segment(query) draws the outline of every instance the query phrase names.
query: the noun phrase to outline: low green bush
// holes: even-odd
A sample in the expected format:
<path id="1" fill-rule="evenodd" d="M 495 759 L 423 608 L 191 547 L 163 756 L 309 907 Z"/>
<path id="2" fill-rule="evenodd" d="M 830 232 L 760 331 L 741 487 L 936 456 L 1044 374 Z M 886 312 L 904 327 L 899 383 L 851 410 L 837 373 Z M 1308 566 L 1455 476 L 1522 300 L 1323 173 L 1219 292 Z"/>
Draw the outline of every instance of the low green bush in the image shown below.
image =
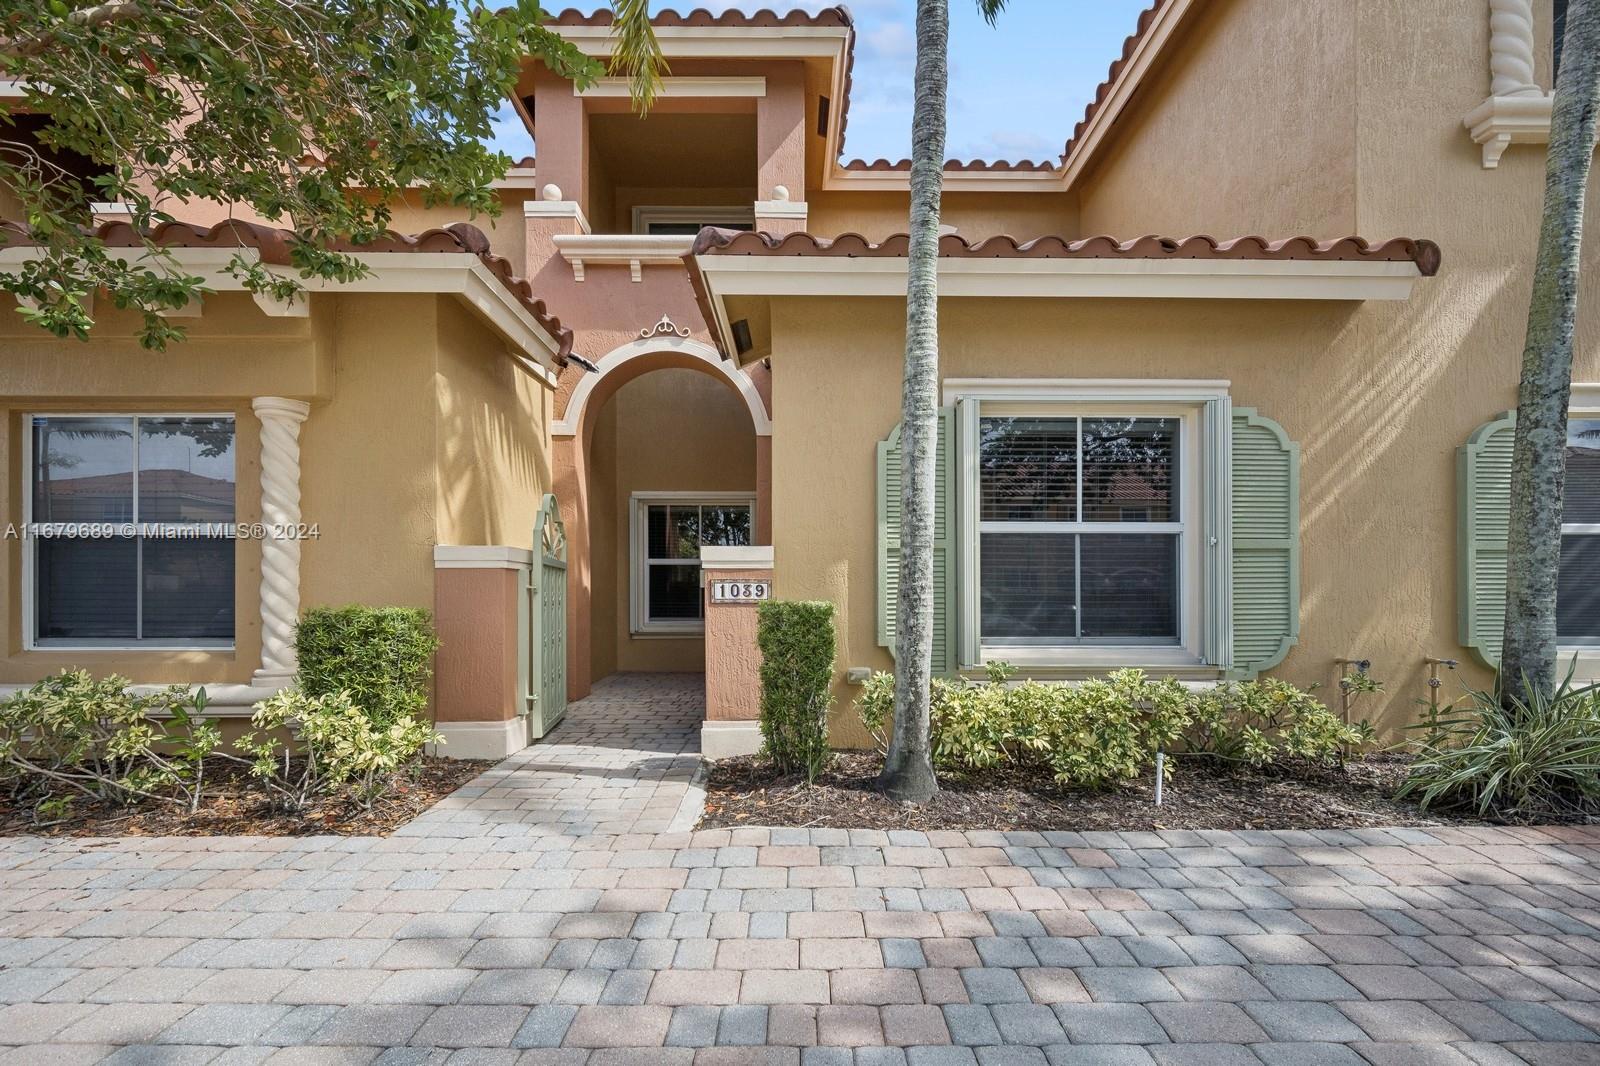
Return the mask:
<path id="1" fill-rule="evenodd" d="M 20 806 L 31 807 L 42 821 L 67 815 L 77 799 L 121 803 L 148 800 L 180 804 L 192 810 L 198 807 L 204 782 L 204 760 L 222 741 L 216 722 L 205 717 L 205 691 L 176 686 L 151 694 L 135 694 L 126 678 L 112 676 L 99 681 L 83 670 L 67 670 L 0 701 L 0 787 Z"/>
<path id="2" fill-rule="evenodd" d="M 441 740 L 430 725 L 407 715 L 385 724 L 379 723 L 346 692 L 315 696 L 289 688 L 256 705 L 251 721 L 255 728 L 237 741 L 238 748 L 252 757 L 251 773 L 285 810 L 302 810 L 313 796 L 332 793 L 347 788 L 368 808 L 395 772 L 412 762 L 427 744 Z"/>
<path id="3" fill-rule="evenodd" d="M 758 605 L 758 645 L 762 654 L 760 728 L 763 740 L 763 754 L 784 772 L 804 773 L 808 782 L 814 781 L 829 759 L 828 726 L 835 647 L 834 606 L 828 602 L 767 601 Z"/>
<path id="4" fill-rule="evenodd" d="M 1399 794 L 1416 798 L 1423 807 L 1462 807 L 1512 821 L 1531 821 L 1578 812 L 1592 813 L 1600 799 L 1600 686 L 1572 687 L 1570 675 L 1554 693 L 1503 705 L 1499 692 L 1475 691 L 1456 712 L 1427 724 L 1425 736 L 1414 745 L 1416 756 Z"/>
<path id="5" fill-rule="evenodd" d="M 1325 766 L 1341 764 L 1346 750 L 1372 743 L 1373 731 L 1366 722 L 1347 725 L 1309 691 L 1272 677 L 1248 682 L 1228 682 L 1196 695 L 1191 713 L 1192 723 L 1184 735 L 1185 750 L 1258 766 L 1290 760 Z"/>
<path id="6" fill-rule="evenodd" d="M 342 692 L 380 728 L 421 715 L 427 706 L 433 655 L 438 646 L 428 611 L 416 608 L 349 606 L 338 608 L 316 608 L 306 611 L 297 628 L 298 684 L 301 691 L 311 696 L 332 696 Z"/>
<path id="7" fill-rule="evenodd" d="M 1224 684 L 1208 692 L 1194 692 L 1172 679 L 1155 679 L 1134 668 L 1116 671 L 1104 678 L 1072 683 L 1029 681 L 1009 684 L 1010 667 L 991 663 L 986 682 L 934 680 L 930 695 L 931 756 L 937 768 L 975 770 L 1005 765 L 1046 770 L 1063 787 L 1102 789 L 1139 776 L 1152 765 L 1158 750 L 1241 759 L 1256 765 L 1285 760 L 1336 761 L 1345 746 L 1360 743 L 1367 734 L 1361 727 L 1346 727 L 1310 694 L 1275 679 Z M 867 681 L 856 706 L 863 723 L 881 748 L 886 748 L 892 726 L 894 678 L 879 672 Z"/>

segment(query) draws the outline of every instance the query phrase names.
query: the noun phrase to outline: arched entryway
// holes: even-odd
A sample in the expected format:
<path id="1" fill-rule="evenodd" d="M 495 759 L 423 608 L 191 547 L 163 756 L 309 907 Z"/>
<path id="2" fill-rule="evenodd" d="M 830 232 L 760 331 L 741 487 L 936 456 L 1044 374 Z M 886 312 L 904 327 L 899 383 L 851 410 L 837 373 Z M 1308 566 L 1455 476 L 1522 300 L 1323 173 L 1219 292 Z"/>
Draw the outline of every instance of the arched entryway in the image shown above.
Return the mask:
<path id="1" fill-rule="evenodd" d="M 743 370 L 722 359 L 716 350 L 663 319 L 656 327 L 604 355 L 596 371 L 575 379 L 553 426 L 556 489 L 571 544 L 568 616 L 568 679 L 571 698 L 586 696 L 594 679 L 614 670 L 684 669 L 697 639 L 687 625 L 662 624 L 649 609 L 652 575 L 659 595 L 687 595 L 688 567 L 649 561 L 649 525 L 703 522 L 709 532 L 725 521 L 740 520 L 739 508 L 747 506 L 752 544 L 770 544 L 770 408 L 764 369 Z M 615 648 L 606 644 L 611 633 L 617 634 Z"/>

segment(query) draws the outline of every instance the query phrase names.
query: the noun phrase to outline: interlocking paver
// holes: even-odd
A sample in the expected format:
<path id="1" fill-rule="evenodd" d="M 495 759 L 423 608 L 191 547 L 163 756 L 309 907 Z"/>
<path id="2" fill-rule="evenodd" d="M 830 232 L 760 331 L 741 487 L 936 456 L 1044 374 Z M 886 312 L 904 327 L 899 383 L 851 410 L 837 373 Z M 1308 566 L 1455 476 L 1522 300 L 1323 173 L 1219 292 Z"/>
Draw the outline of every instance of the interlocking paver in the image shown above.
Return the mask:
<path id="1" fill-rule="evenodd" d="M 700 693 L 688 678 L 609 678 L 546 740 L 487 772 L 392 837 L 83 841 L 16 838 L 0 842 L 0 1066 L 108 1061 L 433 1066 L 942 1066 L 1148 1066 L 1152 1063 L 1376 1064 L 1406 1062 L 1488 1065 L 1600 1061 L 1600 830 L 1455 828 L 1321 832 L 1057 833 L 772 829 L 665 832 L 694 771 Z"/>

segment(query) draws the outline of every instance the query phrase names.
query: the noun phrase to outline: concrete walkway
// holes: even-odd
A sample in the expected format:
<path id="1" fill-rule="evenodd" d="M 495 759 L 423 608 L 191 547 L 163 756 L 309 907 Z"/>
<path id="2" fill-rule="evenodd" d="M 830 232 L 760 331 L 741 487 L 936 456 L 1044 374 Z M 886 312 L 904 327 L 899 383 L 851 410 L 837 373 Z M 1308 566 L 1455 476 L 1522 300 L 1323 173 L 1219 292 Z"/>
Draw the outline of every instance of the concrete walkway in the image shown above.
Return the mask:
<path id="1" fill-rule="evenodd" d="M 652 834 L 693 765 L 688 697 L 668 682 L 620 680 L 599 689 L 545 745 L 516 757 L 404 833 L 389 838 L 0 840 L 0 1004 L 0 1064 L 302 1063 L 875 1066 L 1350 1064 L 1600 1064 L 1600 829 L 1193 833 L 936 833 L 749 829 Z"/>

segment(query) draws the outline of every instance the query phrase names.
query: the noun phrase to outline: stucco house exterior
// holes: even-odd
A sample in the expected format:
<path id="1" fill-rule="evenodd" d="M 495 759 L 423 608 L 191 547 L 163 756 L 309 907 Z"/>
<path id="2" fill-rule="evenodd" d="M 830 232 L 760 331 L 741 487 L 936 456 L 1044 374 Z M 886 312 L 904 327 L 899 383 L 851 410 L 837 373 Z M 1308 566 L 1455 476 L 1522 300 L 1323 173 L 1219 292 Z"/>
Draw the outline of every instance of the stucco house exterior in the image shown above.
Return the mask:
<path id="1" fill-rule="evenodd" d="M 451 754 L 500 756 L 535 739 L 598 678 L 620 671 L 705 671 L 708 753 L 756 747 L 752 595 L 831 600 L 838 607 L 836 742 L 865 743 L 849 704 L 868 671 L 892 668 L 908 164 L 845 159 L 855 30 L 845 9 L 814 13 L 664 12 L 655 23 L 671 71 L 648 118 L 631 116 L 624 83 L 608 78 L 583 91 L 530 61 L 513 102 L 538 146 L 501 180 L 502 215 L 468 220 L 411 202 L 394 205 L 398 237 L 363 249 L 373 276 L 284 306 L 231 290 L 219 264 L 241 247 L 273 264 L 283 237 L 267 219 L 228 223 L 217 205 L 187 204 L 160 239 L 217 287 L 188 322 L 192 339 L 160 356 L 139 350 L 126 317 L 107 310 L 90 342 L 58 341 L 0 315 L 0 508 L 14 527 L 0 569 L 0 683 L 21 686 L 68 664 L 154 683 L 205 683 L 221 713 L 237 715 L 292 676 L 296 612 L 312 604 L 403 603 L 433 608 L 441 634 L 434 707 Z M 1140 19 L 1058 159 L 947 164 L 940 263 L 942 388 L 935 669 L 977 676 L 998 658 L 1035 677 L 1073 679 L 1131 664 L 1198 685 L 1264 673 L 1328 688 L 1363 662 L 1384 689 L 1361 708 L 1391 731 L 1410 720 L 1439 658 L 1459 662 L 1447 686 L 1488 684 L 1497 652 L 1511 420 L 1541 202 L 1553 63 L 1552 0 L 1325 0 L 1158 0 Z M 1600 672 L 1600 375 L 1600 249 L 1585 253 L 1560 629 L 1585 678 Z M 563 12 L 551 22 L 588 52 L 607 55 L 610 16 Z M 73 522 L 129 524 L 103 539 L 67 536 Z M 108 238 L 129 237 L 112 204 L 98 207 Z M 29 254 L 20 231 L 0 254 L 0 270 Z"/>

